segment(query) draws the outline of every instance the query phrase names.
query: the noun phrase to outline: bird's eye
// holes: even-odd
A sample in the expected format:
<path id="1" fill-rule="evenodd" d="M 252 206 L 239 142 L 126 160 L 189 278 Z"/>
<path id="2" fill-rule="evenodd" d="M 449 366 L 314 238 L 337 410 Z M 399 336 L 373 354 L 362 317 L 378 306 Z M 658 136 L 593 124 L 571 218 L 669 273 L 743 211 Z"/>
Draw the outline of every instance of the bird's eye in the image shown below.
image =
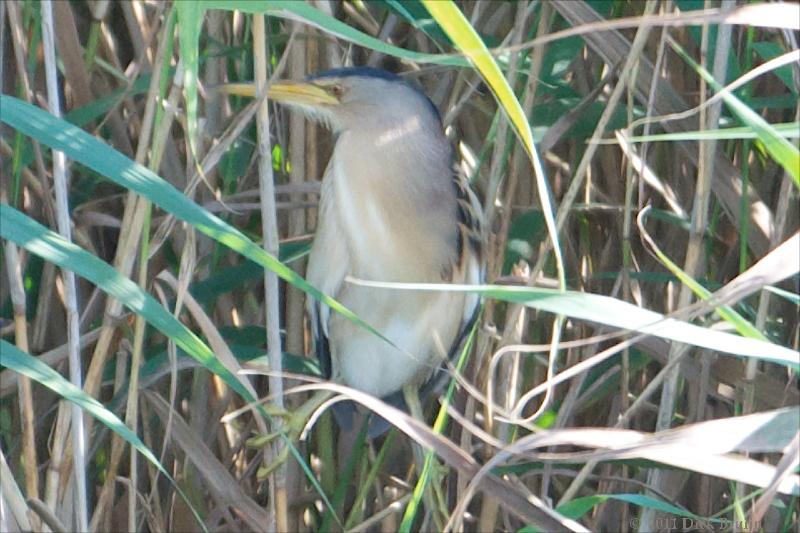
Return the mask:
<path id="1" fill-rule="evenodd" d="M 344 92 L 344 88 L 341 85 L 335 84 L 333 85 L 328 86 L 328 92 L 332 95 L 338 98 L 342 96 Z"/>

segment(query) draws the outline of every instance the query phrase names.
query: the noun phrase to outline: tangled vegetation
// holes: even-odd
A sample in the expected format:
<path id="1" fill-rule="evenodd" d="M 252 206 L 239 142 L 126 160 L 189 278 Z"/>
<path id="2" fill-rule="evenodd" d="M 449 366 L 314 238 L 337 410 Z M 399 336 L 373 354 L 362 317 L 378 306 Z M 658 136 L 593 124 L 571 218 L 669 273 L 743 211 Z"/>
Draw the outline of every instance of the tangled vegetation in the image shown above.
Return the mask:
<path id="1" fill-rule="evenodd" d="M 638 531 L 688 529 L 796 531 L 798 527 L 800 428 L 798 370 L 800 127 L 800 7 L 796 4 L 698 0 L 628 1 L 343 0 L 63 1 L 6 0 L 0 6 L 0 229 L 3 263 L 0 279 L 0 530 L 109 531 L 369 530 Z M 459 166 L 484 204 L 488 284 L 472 290 L 485 298 L 480 318 L 452 367 L 450 385 L 427 406 L 425 424 L 356 391 L 320 381 L 303 312 L 306 298 L 328 298 L 303 280 L 305 261 L 315 226 L 320 183 L 334 141 L 330 132 L 265 100 L 231 98 L 218 89 L 227 83 L 293 78 L 344 65 L 370 65 L 402 74 L 432 97 L 459 157 Z M 320 391 L 355 399 L 397 426 L 379 439 L 344 441 L 325 403 L 303 403 Z"/>

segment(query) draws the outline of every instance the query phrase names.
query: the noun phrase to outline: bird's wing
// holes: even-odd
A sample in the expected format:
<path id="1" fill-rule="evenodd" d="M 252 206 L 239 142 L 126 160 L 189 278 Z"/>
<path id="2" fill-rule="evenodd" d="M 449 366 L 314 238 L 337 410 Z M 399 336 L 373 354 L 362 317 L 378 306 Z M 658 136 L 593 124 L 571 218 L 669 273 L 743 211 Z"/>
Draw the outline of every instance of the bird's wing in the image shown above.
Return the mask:
<path id="1" fill-rule="evenodd" d="M 478 285 L 484 282 L 485 272 L 484 247 L 485 243 L 483 218 L 481 205 L 471 188 L 467 179 L 455 165 L 453 171 L 453 181 L 457 194 L 458 203 L 457 218 L 457 258 L 453 270 L 452 282 L 473 285 Z M 464 308 L 462 322 L 447 355 L 447 360 L 452 362 L 458 357 L 473 326 L 478 317 L 480 306 L 480 296 L 475 294 L 466 294 L 464 301 Z M 438 370 L 434 371 L 421 390 L 421 397 L 439 393 L 451 376 L 445 370 L 446 362 Z"/>
<path id="2" fill-rule="evenodd" d="M 458 262 L 457 268 L 461 271 L 460 282 L 466 284 L 481 284 L 485 276 L 485 240 L 483 214 L 481 205 L 470 186 L 466 176 L 458 168 L 454 166 L 453 180 L 457 195 L 457 220 L 458 234 L 457 238 Z M 466 299 L 463 322 L 467 323 L 472 321 L 480 299 L 478 295 L 469 295 Z"/>
<path id="3" fill-rule="evenodd" d="M 336 298 L 348 268 L 348 256 L 345 242 L 339 227 L 339 218 L 336 213 L 335 196 L 332 192 L 332 169 L 330 163 L 322 182 L 317 228 L 310 253 L 307 271 L 307 280 L 325 294 Z M 327 379 L 331 378 L 332 369 L 328 327 L 330 312 L 329 307 L 309 297 L 307 304 L 310 322 L 314 337 L 315 349 L 323 376 Z"/>

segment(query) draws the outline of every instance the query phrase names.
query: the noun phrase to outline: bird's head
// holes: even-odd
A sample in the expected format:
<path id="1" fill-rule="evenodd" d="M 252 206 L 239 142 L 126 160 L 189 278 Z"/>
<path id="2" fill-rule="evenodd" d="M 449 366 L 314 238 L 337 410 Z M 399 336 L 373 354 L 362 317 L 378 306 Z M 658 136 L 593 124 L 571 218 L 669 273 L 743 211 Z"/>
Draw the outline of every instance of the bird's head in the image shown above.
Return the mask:
<path id="1" fill-rule="evenodd" d="M 439 114 L 432 102 L 422 93 L 399 76 L 382 70 L 364 67 L 335 69 L 312 75 L 301 81 L 278 81 L 269 86 L 267 96 L 272 100 L 292 107 L 311 119 L 324 124 L 334 131 L 342 131 L 351 129 L 376 130 L 395 128 L 415 117 L 420 121 L 441 126 Z M 241 91 L 226 90 L 231 93 L 245 94 Z"/>

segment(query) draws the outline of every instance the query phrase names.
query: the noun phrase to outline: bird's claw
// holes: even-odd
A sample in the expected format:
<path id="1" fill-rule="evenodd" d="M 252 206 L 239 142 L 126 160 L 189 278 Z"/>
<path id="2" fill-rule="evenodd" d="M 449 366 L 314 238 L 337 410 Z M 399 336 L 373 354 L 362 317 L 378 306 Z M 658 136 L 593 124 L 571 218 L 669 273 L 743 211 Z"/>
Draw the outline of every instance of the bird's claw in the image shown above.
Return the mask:
<path id="1" fill-rule="evenodd" d="M 278 438 L 283 436 L 284 444 L 280 447 L 281 451 L 270 464 L 266 464 L 257 470 L 257 479 L 262 480 L 268 476 L 288 459 L 290 448 L 300 441 L 301 436 L 313 414 L 332 394 L 326 391 L 320 391 L 293 411 L 268 405 L 266 407 L 268 414 L 283 421 L 276 430 L 264 435 L 258 435 L 250 438 L 246 441 L 246 445 L 251 448 L 265 448 Z"/>

